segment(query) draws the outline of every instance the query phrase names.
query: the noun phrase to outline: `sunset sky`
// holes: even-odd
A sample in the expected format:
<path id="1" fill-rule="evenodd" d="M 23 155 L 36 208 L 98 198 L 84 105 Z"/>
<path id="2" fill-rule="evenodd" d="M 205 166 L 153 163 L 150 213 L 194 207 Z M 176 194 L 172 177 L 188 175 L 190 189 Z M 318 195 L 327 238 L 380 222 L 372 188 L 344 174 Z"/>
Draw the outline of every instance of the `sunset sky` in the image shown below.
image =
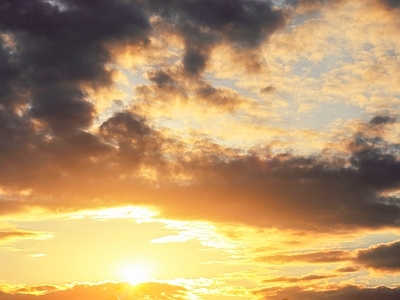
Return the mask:
<path id="1" fill-rule="evenodd" d="M 318 300 L 400 300 L 400 0 L 0 0 L 0 300 L 126 300 L 131 299 L 186 300 Z"/>

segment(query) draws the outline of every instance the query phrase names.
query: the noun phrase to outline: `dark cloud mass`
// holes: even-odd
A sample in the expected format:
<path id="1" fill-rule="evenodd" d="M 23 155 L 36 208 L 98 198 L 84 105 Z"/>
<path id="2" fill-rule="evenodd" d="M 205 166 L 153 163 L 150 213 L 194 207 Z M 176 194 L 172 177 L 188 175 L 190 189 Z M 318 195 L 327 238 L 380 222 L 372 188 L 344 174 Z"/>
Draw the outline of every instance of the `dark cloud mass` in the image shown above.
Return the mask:
<path id="1" fill-rule="evenodd" d="M 15 238 L 25 238 L 34 237 L 40 234 L 31 231 L 19 230 L 2 230 L 4 231 L 0 231 L 0 241 L 2 241 Z"/>
<path id="2" fill-rule="evenodd" d="M 260 89 L 260 92 L 263 93 L 269 93 L 274 91 L 275 89 L 276 88 L 271 85 L 270 85 L 268 86 L 267 86 L 263 88 Z"/>
<path id="3" fill-rule="evenodd" d="M 350 0 L 285 0 L 284 3 L 289 6 L 297 7 L 301 7 L 307 11 L 308 10 L 322 9 L 327 6 L 341 4 L 350 2 Z M 400 4 L 400 0 L 375 0 L 375 2 L 381 5 L 390 10 L 397 8 Z"/>
<path id="4" fill-rule="evenodd" d="M 397 119 L 389 116 L 375 116 L 370 120 L 370 124 L 374 125 L 378 125 L 390 123 L 394 123 L 396 120 Z"/>
<path id="5" fill-rule="evenodd" d="M 339 164 L 322 160 L 318 158 L 309 158 L 287 155 L 266 157 L 254 156 L 236 157 L 227 162 L 217 159 L 200 172 L 198 184 L 180 188 L 180 192 L 189 196 L 194 190 L 199 199 L 209 199 L 211 203 L 220 203 L 222 209 L 216 215 L 203 201 L 196 211 L 201 217 L 216 218 L 227 221 L 234 219 L 249 223 L 268 226 L 307 228 L 311 230 L 328 230 L 331 226 L 339 229 L 356 227 L 379 228 L 386 226 L 398 227 L 400 219 L 400 207 L 398 198 L 379 196 L 380 192 L 398 187 L 399 181 L 399 163 L 396 156 L 388 153 L 392 145 L 379 142 L 377 144 L 359 145 L 349 158 L 350 166 L 345 168 L 346 162 Z M 235 203 L 235 209 L 230 210 L 230 203 Z M 208 175 L 213 174 L 212 180 Z"/>
<path id="6" fill-rule="evenodd" d="M 43 91 L 36 94 L 32 102 L 32 107 L 30 111 L 34 119 L 39 119 L 46 123 L 48 127 L 58 132 L 70 131 L 75 129 L 86 128 L 90 126 L 95 113 L 95 109 L 91 103 L 85 100 L 85 95 L 79 89 L 68 86 L 66 87 L 60 87 L 45 89 Z"/>
<path id="7" fill-rule="evenodd" d="M 395 271 L 400 272 L 400 259 L 399 255 L 400 251 L 400 240 L 393 243 L 378 245 L 365 250 L 361 250 L 358 254 L 356 260 L 360 263 L 366 266 L 377 270 L 390 271 Z"/>
<path id="8" fill-rule="evenodd" d="M 178 18 L 179 21 L 191 23 L 200 27 L 204 27 L 210 31 L 218 33 L 220 38 L 226 39 L 241 46 L 248 47 L 253 47 L 258 45 L 266 39 L 278 28 L 284 25 L 285 19 L 283 12 L 279 10 L 274 10 L 270 2 L 266 1 L 244 0 L 231 1 L 229 0 L 191 0 L 187 1 L 179 0 L 160 1 L 156 0 L 146 1 L 152 9 L 162 16 L 168 18 Z"/>
<path id="9" fill-rule="evenodd" d="M 400 1 L 398 0 L 381 0 L 381 2 L 388 6 L 390 8 L 395 8 L 399 6 L 400 6 Z"/>

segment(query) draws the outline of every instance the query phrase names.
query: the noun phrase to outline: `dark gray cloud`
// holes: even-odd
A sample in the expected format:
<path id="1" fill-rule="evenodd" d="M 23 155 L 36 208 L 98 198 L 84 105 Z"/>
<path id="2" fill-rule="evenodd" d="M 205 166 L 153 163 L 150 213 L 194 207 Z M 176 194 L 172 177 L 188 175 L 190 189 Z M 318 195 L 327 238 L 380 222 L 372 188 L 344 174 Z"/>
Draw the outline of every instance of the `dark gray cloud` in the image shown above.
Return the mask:
<path id="1" fill-rule="evenodd" d="M 400 271 L 400 259 L 399 255 L 400 251 L 400 240 L 393 243 L 374 246 L 368 249 L 359 251 L 357 256 L 356 261 L 364 265 L 364 266 L 378 270 L 389 271 Z"/>
<path id="2" fill-rule="evenodd" d="M 107 200 L 116 192 L 120 200 L 141 201 L 140 194 L 146 194 L 147 202 L 159 205 L 165 214 L 173 217 L 203 219 L 228 222 L 234 221 L 254 225 L 329 231 L 333 228 L 340 230 L 359 227 L 378 228 L 387 226 L 398 227 L 400 216 L 400 199 L 378 196 L 383 190 L 395 188 L 399 185 L 399 164 L 395 155 L 388 152 L 392 145 L 383 143 L 378 139 L 373 139 L 366 144 L 358 142 L 350 159 L 350 167 L 345 167 L 341 164 L 327 162 L 320 159 L 282 155 L 262 157 L 258 155 L 236 156 L 226 159 L 224 152 L 230 149 L 219 148 L 206 150 L 202 144 L 197 145 L 201 150 L 202 156 L 187 156 L 182 162 L 177 155 L 173 164 L 164 157 L 163 149 L 181 147 L 176 142 L 164 140 L 160 134 L 149 126 L 143 118 L 127 111 L 116 114 L 101 126 L 99 136 L 78 131 L 60 138 L 31 138 L 32 128 L 18 123 L 16 127 L 4 127 L 0 132 L 14 135 L 14 139 L 4 146 L 3 153 L 8 155 L 4 157 L 1 179 L 8 189 L 14 186 L 20 189 L 29 189 L 51 198 L 56 197 L 62 202 L 45 202 L 40 205 L 85 205 L 83 201 L 63 201 L 61 196 L 72 199 L 76 197 L 74 190 L 82 191 L 80 197 Z M 158 189 L 149 188 L 129 179 L 141 165 L 156 168 L 157 172 L 167 174 L 171 164 L 183 174 L 191 174 L 194 179 L 191 184 L 181 186 L 160 179 Z M 301 258 L 322 262 L 334 259 L 342 259 L 342 253 L 327 253 L 323 256 Z M 192 209 L 186 209 L 188 200 Z M 33 162 L 29 157 L 37 157 Z M 130 176 L 120 178 L 125 174 Z"/>
<path id="3" fill-rule="evenodd" d="M 223 42 L 229 43 L 242 50 L 257 47 L 268 39 L 270 35 L 279 28 L 283 27 L 286 21 L 285 13 L 282 10 L 274 9 L 271 3 L 267 1 L 245 0 L 232 1 L 228 0 L 192 0 L 188 1 L 178 0 L 161 1 L 156 0 L 144 1 L 149 10 L 159 15 L 169 22 L 173 22 L 185 42 L 186 48 L 183 59 L 184 70 L 191 74 L 197 74 L 204 71 L 210 52 L 214 45 Z"/>
<path id="4" fill-rule="evenodd" d="M 0 30 L 2 34 L 0 53 L 1 66 L 0 71 L 0 106 L 11 114 L 18 108 L 28 110 L 28 114 L 19 115 L 20 118 L 32 118 L 43 121 L 43 125 L 54 131 L 62 132 L 88 128 L 95 116 L 95 109 L 82 89 L 82 84 L 94 87 L 111 84 L 111 70 L 105 66 L 113 61 L 109 49 L 115 45 L 126 43 L 146 44 L 150 27 L 145 15 L 136 4 L 123 1 L 83 1 L 67 0 L 62 2 L 64 9 L 40 0 L 29 0 L 16 1 L 2 0 L 0 4 Z"/>
<path id="5" fill-rule="evenodd" d="M 192 185 L 182 187 L 172 193 L 180 194 L 184 198 L 193 198 L 194 193 L 197 199 L 209 199 L 209 204 L 199 200 L 193 204 L 196 209 L 186 212 L 186 216 L 227 221 L 234 220 L 260 226 L 269 226 L 328 231 L 332 229 L 339 230 L 359 227 L 370 228 L 380 228 L 388 226 L 398 227 L 400 222 L 400 199 L 380 196 L 384 190 L 397 188 L 400 183 L 399 178 L 400 163 L 395 153 L 392 153 L 393 145 L 381 142 L 377 139 L 371 139 L 368 144 L 350 144 L 350 149 L 354 149 L 348 161 L 325 161 L 317 157 L 301 157 L 289 155 L 239 156 L 228 160 L 222 155 L 217 155 L 208 163 L 193 161 L 193 165 L 186 167 L 196 169 L 197 181 Z M 173 213 L 185 214 L 172 201 L 166 211 Z"/>
<path id="6" fill-rule="evenodd" d="M 388 6 L 386 7 L 393 8 L 398 8 L 396 7 L 400 6 L 400 1 L 398 0 L 379 0 L 384 4 Z"/>
<path id="7" fill-rule="evenodd" d="M 94 105 L 85 99 L 85 94 L 78 88 L 70 86 L 58 86 L 53 88 L 46 88 L 36 94 L 32 102 L 32 106 L 30 112 L 33 118 L 43 121 L 48 127 L 57 132 L 71 131 L 82 128 L 86 128 L 90 126 L 95 115 Z"/>
<path id="8" fill-rule="evenodd" d="M 184 99 L 185 102 L 191 99 L 198 102 L 207 104 L 207 107 L 217 108 L 225 112 L 234 112 L 245 102 L 251 102 L 247 98 L 242 96 L 236 91 L 223 87 L 215 87 L 208 81 L 202 78 L 196 77 L 189 77 L 185 74 L 180 73 L 180 70 L 173 70 L 166 68 L 165 69 L 151 70 L 147 72 L 146 77 L 155 84 L 148 85 L 144 85 L 136 87 L 136 93 L 147 100 L 147 101 L 167 103 L 170 101 L 176 101 L 176 98 Z"/>
<path id="9" fill-rule="evenodd" d="M 0 111 L 0 136 L 9 142 L 0 144 L 2 155 L 0 159 L 2 170 L 0 177 L 2 188 L 11 193 L 30 189 L 31 194 L 24 196 L 14 195 L 16 201 L 0 203 L 8 211 L 22 210 L 34 204 L 50 208 L 84 207 L 102 203 L 122 203 L 153 204 L 159 206 L 166 216 L 190 219 L 205 219 L 221 222 L 238 222 L 252 225 L 318 231 L 345 230 L 360 228 L 398 227 L 400 222 L 400 199 L 380 196 L 383 191 L 397 188 L 400 183 L 400 165 L 393 145 L 380 138 L 357 134 L 349 146 L 351 154 L 347 161 L 327 161 L 317 157 L 305 157 L 290 155 L 272 155 L 267 152 L 243 155 L 233 149 L 210 145 L 200 141 L 192 147 L 193 155 L 179 142 L 164 138 L 143 117 L 128 111 L 117 113 L 101 125 L 98 134 L 90 133 L 77 129 L 59 136 L 47 136 L 45 131 L 38 134 L 35 126 L 25 119 Z M 346 253 L 334 252 L 296 258 L 316 262 L 339 261 L 346 258 Z M 150 168 L 158 175 L 157 187 L 137 179 L 141 168 Z M 190 184 L 183 185 L 175 182 L 170 175 L 181 176 L 192 177 Z M 290 261 L 294 257 L 280 257 Z"/>
<path id="10" fill-rule="evenodd" d="M 370 120 L 370 124 L 373 125 L 378 125 L 392 123 L 396 122 L 396 118 L 389 116 L 383 116 L 379 115 L 374 117 Z"/>
<path id="11" fill-rule="evenodd" d="M 147 75 L 148 79 L 153 82 L 160 88 L 162 88 L 168 86 L 172 86 L 172 87 L 176 85 L 176 83 L 174 79 L 174 75 L 167 71 L 163 70 L 152 70 L 147 73 Z"/>
<path id="12" fill-rule="evenodd" d="M 256 261 L 269 263 L 272 264 L 278 264 L 294 262 L 310 263 L 310 264 L 346 262 L 346 261 L 353 264 L 343 268 L 337 269 L 336 272 L 342 273 L 355 272 L 359 270 L 361 266 L 379 271 L 400 272 L 400 259 L 398 254 L 400 253 L 400 241 L 390 243 L 375 245 L 365 249 L 351 251 L 335 250 L 314 252 L 302 253 L 277 254 L 275 255 L 263 256 L 256 258 Z M 268 280 L 265 282 L 275 282 L 280 281 L 295 282 L 305 280 L 314 280 L 312 276 L 307 276 L 303 277 L 279 277 Z M 317 275 L 315 279 L 320 279 Z M 321 278 L 325 278 L 323 275 Z"/>
<path id="13" fill-rule="evenodd" d="M 336 250 L 314 252 L 302 253 L 276 254 L 275 255 L 263 256 L 256 258 L 256 261 L 269 263 L 272 264 L 278 264 L 294 262 L 311 263 L 309 264 L 348 262 L 354 264 L 343 268 L 337 269 L 336 272 L 342 273 L 355 272 L 359 270 L 361 266 L 379 271 L 400 272 L 400 259 L 398 254 L 400 253 L 400 241 L 390 243 L 375 245 L 365 249 L 361 249 L 352 251 Z M 303 280 L 303 277 L 278 277 L 266 281 L 271 282 L 282 281 L 295 282 Z M 308 279 L 313 280 L 312 275 L 309 279 L 307 275 L 304 280 Z M 318 276 L 314 279 L 319 279 Z"/>
<path id="14" fill-rule="evenodd" d="M 204 70 L 206 66 L 207 54 L 204 54 L 197 50 L 188 48 L 185 52 L 183 59 L 183 62 L 184 68 L 187 73 L 194 74 L 204 71 Z"/>

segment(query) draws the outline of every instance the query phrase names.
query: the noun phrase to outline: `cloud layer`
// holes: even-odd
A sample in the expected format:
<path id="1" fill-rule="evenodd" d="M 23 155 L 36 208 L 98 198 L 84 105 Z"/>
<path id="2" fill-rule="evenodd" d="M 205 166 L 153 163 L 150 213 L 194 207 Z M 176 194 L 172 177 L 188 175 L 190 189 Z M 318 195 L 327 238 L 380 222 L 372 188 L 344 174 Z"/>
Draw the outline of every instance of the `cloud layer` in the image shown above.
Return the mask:
<path id="1" fill-rule="evenodd" d="M 0 299 L 10 299 L 15 300 L 28 299 L 47 299 L 45 300 L 78 298 L 87 299 L 119 299 L 127 297 L 137 299 L 158 299 L 162 300 L 175 299 L 186 299 L 188 293 L 185 288 L 164 283 L 156 283 L 148 282 L 133 287 L 125 283 L 105 283 L 94 285 L 96 284 L 77 284 L 69 286 L 59 287 L 49 285 L 45 286 L 24 286 L 12 291 L 0 291 Z"/>
<path id="2" fill-rule="evenodd" d="M 200 139 L 192 146 L 177 138 L 168 138 L 144 113 L 144 108 L 133 106 L 110 115 L 98 126 L 93 123 L 96 118 L 95 99 L 90 99 L 87 87 L 98 88 L 112 85 L 113 61 L 112 49 L 132 45 L 147 48 L 155 32 L 150 18 L 169 24 L 161 35 L 177 35 L 184 43 L 180 69 L 163 68 L 147 75 L 154 84 L 142 87 L 167 98 L 169 93 L 189 94 L 188 102 L 195 98 L 208 106 L 239 108 L 248 101 L 231 91 L 214 87 L 206 79 L 188 79 L 196 88 L 187 87 L 182 72 L 200 75 L 205 69 L 213 48 L 221 44 L 230 45 L 245 53 L 268 42 L 268 37 L 285 24 L 285 11 L 266 2 L 252 1 L 209 1 L 205 3 L 197 1 L 147 2 L 101 1 L 95 2 L 65 1 L 56 6 L 42 1 L 3 1 L 1 11 L 3 78 L 0 117 L 1 150 L 2 154 L 0 183 L 5 196 L 14 200 L 1 201 L 3 212 L 20 210 L 27 206 L 41 206 L 47 208 L 90 207 L 95 199 L 104 205 L 110 198 L 126 199 L 141 204 L 145 202 L 157 205 L 170 215 L 229 222 L 241 222 L 262 226 L 327 230 L 332 226 L 342 228 L 380 228 L 385 226 L 398 227 L 400 214 L 399 200 L 394 196 L 384 196 L 385 192 L 398 188 L 400 168 L 396 151 L 398 145 L 385 140 L 383 133 L 398 124 L 394 115 L 375 115 L 367 125 L 361 122 L 353 130 L 353 135 L 344 140 L 346 155 L 343 159 L 327 158 L 320 155 L 308 157 L 290 153 L 268 153 L 268 145 L 247 153 Z M 158 188 L 142 177 L 146 170 L 158 179 Z M 185 202 L 197 209 L 186 212 Z M 22 196 L 20 191 L 30 191 Z"/>

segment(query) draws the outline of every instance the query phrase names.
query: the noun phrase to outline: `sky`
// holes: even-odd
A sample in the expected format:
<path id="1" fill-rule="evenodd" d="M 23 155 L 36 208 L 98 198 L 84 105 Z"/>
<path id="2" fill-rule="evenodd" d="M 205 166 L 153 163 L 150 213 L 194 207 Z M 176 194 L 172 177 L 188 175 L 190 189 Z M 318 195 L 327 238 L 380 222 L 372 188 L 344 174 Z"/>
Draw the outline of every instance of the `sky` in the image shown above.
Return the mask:
<path id="1" fill-rule="evenodd" d="M 0 300 L 55 300 L 74 299 L 121 300 L 129 299 L 186 300 L 339 300 L 400 299 L 400 0 L 0 0 Z"/>

